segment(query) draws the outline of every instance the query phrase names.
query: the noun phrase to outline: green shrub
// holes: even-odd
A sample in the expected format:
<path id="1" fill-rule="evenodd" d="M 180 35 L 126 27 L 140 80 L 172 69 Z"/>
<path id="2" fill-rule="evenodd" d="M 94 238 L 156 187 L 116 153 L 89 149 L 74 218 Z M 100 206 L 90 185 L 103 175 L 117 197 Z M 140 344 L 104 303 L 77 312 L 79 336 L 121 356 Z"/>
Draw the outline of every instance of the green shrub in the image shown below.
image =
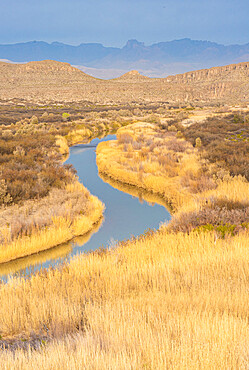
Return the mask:
<path id="1" fill-rule="evenodd" d="M 62 117 L 63 121 L 67 121 L 69 119 L 70 115 L 69 113 L 64 112 L 63 114 L 62 112 Z"/>

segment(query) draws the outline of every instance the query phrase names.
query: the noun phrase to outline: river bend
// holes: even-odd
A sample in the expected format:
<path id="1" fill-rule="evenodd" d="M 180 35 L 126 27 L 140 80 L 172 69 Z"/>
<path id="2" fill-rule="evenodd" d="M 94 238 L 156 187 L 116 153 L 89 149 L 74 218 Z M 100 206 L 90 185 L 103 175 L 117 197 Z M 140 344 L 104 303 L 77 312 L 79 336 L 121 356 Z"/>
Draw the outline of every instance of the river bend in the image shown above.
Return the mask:
<path id="1" fill-rule="evenodd" d="M 90 143 L 86 144 L 77 145 L 71 148 L 69 157 L 66 163 L 73 165 L 77 171 L 79 179 L 90 192 L 92 194 L 97 196 L 105 205 L 104 219 L 88 234 L 77 238 L 70 242 L 40 253 L 0 265 L 0 273 L 1 279 L 5 281 L 12 276 L 22 276 L 26 277 L 40 270 L 59 265 L 79 253 L 92 251 L 102 247 L 113 247 L 118 242 L 142 234 L 149 229 L 157 229 L 162 222 L 170 221 L 171 216 L 160 198 L 153 195 L 131 187 L 116 183 L 107 182 L 99 176 L 96 161 L 96 147 L 99 142 L 115 139 L 115 135 L 109 135 L 102 139 L 93 139 Z"/>

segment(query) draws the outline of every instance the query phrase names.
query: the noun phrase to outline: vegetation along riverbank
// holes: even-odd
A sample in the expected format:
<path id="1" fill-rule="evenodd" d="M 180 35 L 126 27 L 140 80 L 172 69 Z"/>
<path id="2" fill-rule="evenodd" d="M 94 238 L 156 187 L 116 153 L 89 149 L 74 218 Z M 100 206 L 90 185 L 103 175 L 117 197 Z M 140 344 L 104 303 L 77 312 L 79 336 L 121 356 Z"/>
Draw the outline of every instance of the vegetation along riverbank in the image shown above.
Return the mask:
<path id="1" fill-rule="evenodd" d="M 126 127 L 119 129 L 116 142 L 100 143 L 97 152 L 97 161 L 100 172 L 105 173 L 105 181 L 110 177 L 137 187 L 144 188 L 160 195 L 172 206 L 173 218 L 169 226 L 163 226 L 157 231 L 148 232 L 138 238 L 86 255 L 75 257 L 68 264 L 33 275 L 30 279 L 12 279 L 6 284 L 0 284 L 0 346 L 6 350 L 0 352 L 0 362 L 4 369 L 31 369 L 35 366 L 42 369 L 60 368 L 113 369 L 224 369 L 233 368 L 246 369 L 248 365 L 248 298 L 249 262 L 248 206 L 249 192 L 247 167 L 249 111 L 245 110 L 233 111 L 232 107 L 203 109 L 194 107 L 173 109 L 162 106 L 142 112 L 132 107 L 130 115 L 126 117 Z M 238 160 L 232 160 L 234 155 Z"/>
<path id="2" fill-rule="evenodd" d="M 62 165 L 69 152 L 69 146 L 82 141 L 87 141 L 94 137 L 112 132 L 124 124 L 131 123 L 130 116 L 118 119 L 115 111 L 105 112 L 100 111 L 90 112 L 87 106 L 76 106 L 57 107 L 49 106 L 41 107 L 25 106 L 21 105 L 1 106 L 0 117 L 1 126 L 0 133 L 0 150 L 1 154 L 0 169 L 0 263 L 5 262 L 45 250 L 70 240 L 76 236 L 89 232 L 92 228 L 103 216 L 104 205 L 95 197 L 91 196 L 87 190 L 79 183 L 74 169 L 69 165 Z M 109 113 L 108 126 L 105 117 Z"/>
<path id="3" fill-rule="evenodd" d="M 248 179 L 249 157 L 249 124 L 241 117 L 232 115 L 225 118 L 219 117 L 208 119 L 202 124 L 196 124 L 186 127 L 178 123 L 177 127 L 172 123 L 162 124 L 139 122 L 118 130 L 116 141 L 100 143 L 97 149 L 97 163 L 100 172 L 116 180 L 148 190 L 160 195 L 170 204 L 174 212 L 174 216 L 169 227 L 170 230 L 187 232 L 203 228 L 213 230 L 223 235 L 227 232 L 232 234 L 248 229 L 249 221 L 249 186 Z M 241 120 L 242 130 L 239 126 L 238 120 Z"/>

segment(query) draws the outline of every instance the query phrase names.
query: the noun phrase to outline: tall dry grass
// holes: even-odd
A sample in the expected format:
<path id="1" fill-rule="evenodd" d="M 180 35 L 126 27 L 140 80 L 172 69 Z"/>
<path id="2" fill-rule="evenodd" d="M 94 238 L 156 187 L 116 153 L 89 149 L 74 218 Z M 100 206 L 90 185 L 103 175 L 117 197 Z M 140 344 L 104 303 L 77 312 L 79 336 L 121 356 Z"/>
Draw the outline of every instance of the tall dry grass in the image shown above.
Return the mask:
<path id="1" fill-rule="evenodd" d="M 103 215 L 104 206 L 99 199 L 89 194 L 82 184 L 76 182 L 68 184 L 64 190 L 54 190 L 52 194 L 38 202 L 30 201 L 20 207 L 14 206 L 3 211 L 0 218 L 0 236 L 1 240 L 0 249 L 0 263 L 6 262 L 51 248 L 68 241 L 77 236 L 82 235 L 90 231 Z"/>
<path id="2" fill-rule="evenodd" d="M 177 139 L 174 133 L 164 132 L 160 131 L 156 126 L 148 123 L 140 122 L 135 124 L 119 129 L 117 133 L 117 141 L 107 142 L 100 143 L 97 148 L 97 164 L 100 172 L 114 179 L 161 195 L 172 207 L 175 210 L 179 209 L 185 203 L 192 199 L 193 189 L 200 179 L 200 174 L 201 168 L 197 152 L 191 145 L 182 139 Z M 185 183 L 191 178 L 192 182 Z"/>
<path id="3" fill-rule="evenodd" d="M 55 260 L 64 258 L 68 257 L 74 245 L 83 245 L 88 242 L 92 235 L 98 231 L 102 224 L 102 217 L 99 222 L 96 223 L 90 231 L 83 235 L 74 237 L 73 239 L 68 242 L 64 243 L 52 248 L 44 250 L 40 253 L 36 253 L 22 258 L 12 260 L 8 262 L 0 264 L 0 275 L 3 276 L 11 275 L 12 276 L 16 273 L 18 273 L 18 276 L 26 276 L 26 268 L 31 273 L 35 271 L 37 265 L 44 263 L 49 260 Z"/>
<path id="4" fill-rule="evenodd" d="M 157 233 L 151 233 L 113 248 L 74 258 L 70 263 L 57 270 L 52 270 L 33 276 L 28 280 L 14 279 L 0 286 L 0 345 L 7 348 L 0 353 L 1 366 L 5 369 L 58 369 L 247 369 L 249 361 L 248 347 L 249 333 L 248 316 L 249 246 L 249 232 L 245 231 L 235 236 L 227 235 L 224 239 L 218 238 L 215 232 L 172 233 L 163 225 Z M 217 183 L 215 188 L 205 185 L 201 191 L 195 191 L 200 168 L 197 154 L 192 148 L 188 148 L 173 139 L 159 137 L 152 126 L 143 125 L 143 127 L 135 126 L 135 132 L 128 128 L 123 137 L 118 137 L 119 143 L 103 143 L 98 148 L 98 165 L 114 178 L 140 186 L 161 194 L 170 193 L 165 198 L 171 199 L 176 210 L 189 212 L 206 206 L 209 202 L 226 197 L 229 202 L 244 202 L 249 196 L 248 184 L 240 177 Z M 148 143 L 145 148 L 140 141 Z M 37 350 L 32 349 L 35 341 Z M 164 156 L 158 161 L 163 150 Z"/>
<path id="5" fill-rule="evenodd" d="M 49 369 L 53 368 L 120 369 L 163 369 L 167 368 L 180 369 L 246 369 L 248 365 L 248 290 L 249 270 L 248 233 L 225 239 L 216 239 L 214 233 L 169 234 L 165 228 L 160 231 L 122 245 L 101 254 L 96 253 L 76 258 L 61 270 L 51 270 L 43 274 L 34 276 L 29 281 L 14 279 L 9 284 L 0 286 L 0 327 L 1 343 L 10 347 L 0 354 L 1 367 L 8 369 L 30 368 Z M 17 350 L 13 352 L 10 342 L 14 339 L 24 342 L 34 338 L 43 338 L 43 343 L 39 350 Z"/>
<path id="6" fill-rule="evenodd" d="M 62 155 L 66 155 L 69 154 L 69 148 L 66 138 L 62 136 L 58 135 L 56 141 L 56 146 L 58 146 L 59 150 L 59 151 Z"/>
<path id="7" fill-rule="evenodd" d="M 151 124 L 140 122 L 118 130 L 117 141 L 99 143 L 97 150 L 97 161 L 99 172 L 109 178 L 153 192 L 160 195 L 171 205 L 174 212 L 173 226 L 175 230 L 188 231 L 206 223 L 234 224 L 240 228 L 249 225 L 249 183 L 241 176 L 232 177 L 227 174 L 222 179 L 214 179 L 211 175 L 213 165 L 207 163 L 203 164 L 196 149 L 189 143 L 172 132 L 164 131 Z"/>

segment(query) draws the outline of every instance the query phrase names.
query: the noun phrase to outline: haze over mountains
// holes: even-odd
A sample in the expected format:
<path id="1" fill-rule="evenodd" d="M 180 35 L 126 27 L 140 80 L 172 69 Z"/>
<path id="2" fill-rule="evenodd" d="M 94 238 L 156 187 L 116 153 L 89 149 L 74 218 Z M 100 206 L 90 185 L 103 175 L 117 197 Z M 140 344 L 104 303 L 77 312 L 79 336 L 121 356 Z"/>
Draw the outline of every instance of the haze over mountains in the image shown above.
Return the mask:
<path id="1" fill-rule="evenodd" d="M 40 61 L 46 59 L 50 59 L 62 62 L 67 62 L 76 66 L 92 76 L 102 78 L 112 78 L 117 77 L 124 73 L 135 69 L 144 74 L 150 77 L 165 77 L 170 74 L 183 73 L 189 71 L 240 62 L 245 62 L 249 60 L 249 43 L 242 45 L 224 45 L 208 41 L 199 41 L 186 38 L 185 39 L 156 43 L 148 46 L 143 43 L 136 40 L 129 40 L 125 46 L 121 48 L 111 47 L 106 47 L 101 44 L 95 43 L 83 43 L 78 46 L 74 46 L 56 42 L 50 44 L 42 41 L 36 41 L 5 45 L 0 45 L 0 60 L 8 60 L 21 63 L 32 61 Z"/>

